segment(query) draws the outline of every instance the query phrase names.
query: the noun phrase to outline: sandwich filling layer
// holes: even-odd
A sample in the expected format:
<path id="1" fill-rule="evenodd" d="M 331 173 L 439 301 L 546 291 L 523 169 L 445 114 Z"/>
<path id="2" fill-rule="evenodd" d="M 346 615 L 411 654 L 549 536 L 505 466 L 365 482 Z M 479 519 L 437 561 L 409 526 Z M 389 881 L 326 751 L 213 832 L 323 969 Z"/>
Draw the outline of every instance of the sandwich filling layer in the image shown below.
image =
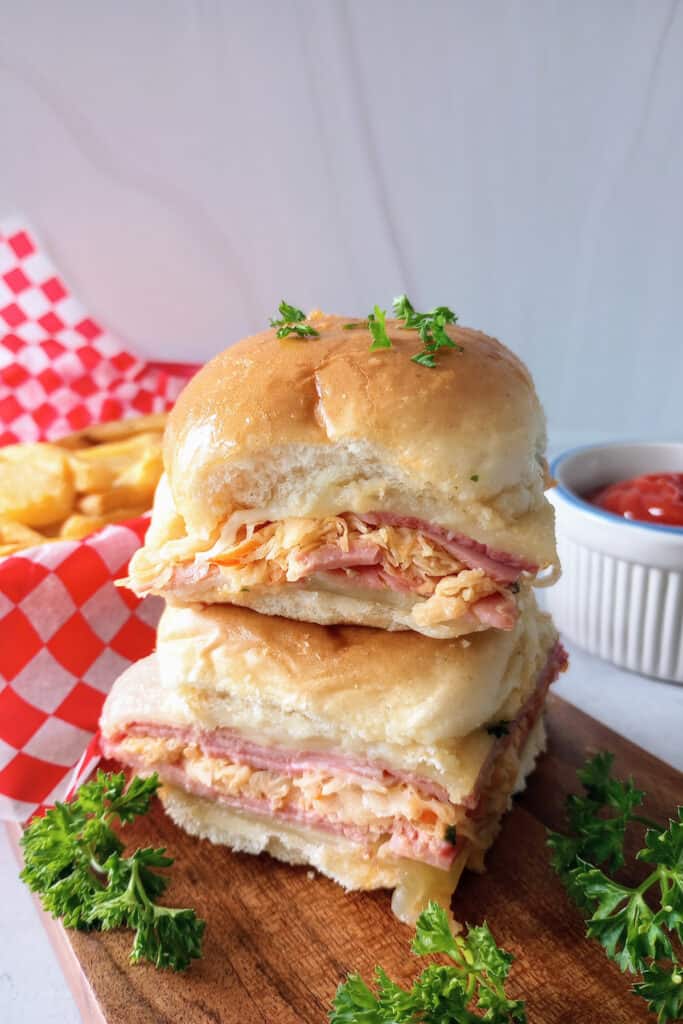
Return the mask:
<path id="1" fill-rule="evenodd" d="M 432 779 L 335 752 L 301 751 L 255 744 L 240 737 L 234 730 L 156 724 L 149 721 L 133 721 L 107 726 L 103 740 L 104 752 L 146 774 L 156 770 L 164 783 L 239 811 L 303 825 L 309 829 L 342 836 L 375 858 L 401 857 L 449 871 L 457 855 L 468 848 L 475 857 L 490 845 L 519 775 L 520 759 L 530 733 L 540 719 L 547 689 L 565 665 L 565 653 L 557 643 L 529 696 L 501 735 L 493 736 L 473 787 L 459 803 L 449 800 L 446 789 Z"/>
<path id="2" fill-rule="evenodd" d="M 325 591 L 410 609 L 414 627 L 419 630 L 456 622 L 463 632 L 490 628 L 512 630 L 518 615 L 516 596 L 523 578 L 527 583 L 539 567 L 516 556 L 496 551 L 461 534 L 418 519 L 386 513 L 347 513 L 321 518 L 294 517 L 273 521 L 257 509 L 233 512 L 217 535 L 204 543 L 173 529 L 155 545 L 151 530 L 146 546 L 132 559 L 129 584 L 138 594 L 163 593 L 185 600 L 218 600 L 240 600 L 250 592 L 265 593 L 288 587 Z"/>

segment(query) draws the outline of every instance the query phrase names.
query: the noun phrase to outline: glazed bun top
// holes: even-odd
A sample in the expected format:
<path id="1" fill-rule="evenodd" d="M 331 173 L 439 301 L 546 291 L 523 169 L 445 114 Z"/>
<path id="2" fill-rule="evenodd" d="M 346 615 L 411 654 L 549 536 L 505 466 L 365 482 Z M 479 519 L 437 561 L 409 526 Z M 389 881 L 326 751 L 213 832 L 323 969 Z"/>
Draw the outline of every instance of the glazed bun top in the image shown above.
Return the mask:
<path id="1" fill-rule="evenodd" d="M 545 476 L 545 419 L 530 374 L 520 360 L 497 340 L 469 328 L 447 327 L 448 334 L 463 350 L 441 350 L 435 368 L 422 367 L 410 359 L 423 346 L 417 334 L 394 321 L 386 321 L 391 347 L 373 352 L 366 324 L 347 330 L 348 318 L 313 312 L 306 321 L 318 332 L 318 337 L 278 339 L 273 328 L 239 342 L 206 364 L 186 387 L 171 413 L 165 439 L 165 464 L 173 500 L 189 532 L 208 537 L 235 508 L 264 508 L 272 518 L 381 510 L 430 520 L 547 565 L 553 560 L 552 513 L 543 496 Z"/>
<path id="2" fill-rule="evenodd" d="M 396 743 L 448 743 L 495 719 L 514 717 L 521 699 L 534 687 L 558 637 L 551 621 L 530 596 L 523 604 L 519 621 L 511 632 L 489 630 L 468 639 L 435 640 L 410 631 L 396 633 L 356 626 L 328 627 L 264 615 L 230 605 L 167 605 L 159 625 L 157 651 L 163 685 L 175 692 L 202 691 L 230 704 L 227 714 L 236 714 L 236 704 L 271 708 L 277 719 L 275 731 L 287 732 L 290 713 L 298 712 L 329 734 L 353 733 L 365 743 L 389 740 Z"/>

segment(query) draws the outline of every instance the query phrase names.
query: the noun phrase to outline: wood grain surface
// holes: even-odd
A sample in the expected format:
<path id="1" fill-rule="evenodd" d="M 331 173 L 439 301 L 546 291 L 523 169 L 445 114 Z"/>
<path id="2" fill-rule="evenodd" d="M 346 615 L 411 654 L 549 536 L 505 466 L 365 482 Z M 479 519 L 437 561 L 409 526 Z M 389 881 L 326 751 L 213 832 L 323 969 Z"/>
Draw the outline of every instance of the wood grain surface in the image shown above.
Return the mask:
<path id="1" fill-rule="evenodd" d="M 412 930 L 393 919 L 387 892 L 347 894 L 330 881 L 263 856 L 258 859 L 193 839 L 180 832 L 157 805 L 151 815 L 126 830 L 131 845 L 164 844 L 177 858 L 168 898 L 175 905 L 191 905 L 208 920 L 203 957 L 184 975 L 163 974 L 150 967 L 129 965 L 130 933 L 88 934 L 58 930 L 64 944 L 70 946 L 83 975 L 69 971 L 77 990 L 91 987 L 93 1014 L 111 1024 L 323 1024 L 336 987 L 348 971 L 359 970 L 367 979 L 378 962 L 399 982 L 407 983 L 422 967 L 409 951 Z M 523 796 L 517 800 L 489 857 L 486 875 L 465 874 L 453 903 L 457 919 L 473 923 L 488 920 L 498 943 L 516 955 L 510 982 L 511 995 L 526 998 L 530 1024 L 645 1024 L 649 1019 L 644 1002 L 630 993 L 630 980 L 605 958 L 599 946 L 585 939 L 585 927 L 550 867 L 545 840 L 546 827 L 562 828 L 564 796 L 577 788 L 576 771 L 588 755 L 602 748 L 615 752 L 617 772 L 632 775 L 648 793 L 647 813 L 663 821 L 683 798 L 683 776 L 557 697 L 549 698 L 549 747 Z M 83 1010 L 86 1022 L 96 1018 Z"/>

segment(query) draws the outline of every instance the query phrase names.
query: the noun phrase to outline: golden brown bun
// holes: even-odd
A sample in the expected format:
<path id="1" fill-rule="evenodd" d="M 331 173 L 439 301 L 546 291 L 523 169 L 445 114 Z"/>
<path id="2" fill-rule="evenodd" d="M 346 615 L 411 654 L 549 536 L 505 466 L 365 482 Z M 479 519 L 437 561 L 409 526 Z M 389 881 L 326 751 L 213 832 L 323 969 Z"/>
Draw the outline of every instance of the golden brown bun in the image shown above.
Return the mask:
<path id="1" fill-rule="evenodd" d="M 418 773 L 441 784 L 455 803 L 462 802 L 473 790 L 494 742 L 485 729 L 476 730 L 465 737 L 451 739 L 446 743 L 421 743 L 407 740 L 405 744 L 382 740 L 366 741 L 362 730 L 348 730 L 349 715 L 334 718 L 331 713 L 311 718 L 307 712 L 308 702 L 260 700 L 257 691 L 252 699 L 227 692 L 191 688 L 173 689 L 161 683 L 161 667 L 158 655 L 152 655 L 133 664 L 117 679 L 104 704 L 100 725 L 104 739 L 115 744 L 131 723 L 167 726 L 177 729 L 209 731 L 220 728 L 237 732 L 243 738 L 258 745 L 289 749 L 295 752 L 321 752 L 385 764 L 395 770 Z M 359 694 L 359 711 L 365 708 L 368 714 L 381 715 L 392 713 L 405 725 L 407 715 L 397 715 L 390 696 L 386 707 L 380 700 L 369 706 Z M 512 717 L 508 712 L 499 719 Z"/>
<path id="2" fill-rule="evenodd" d="M 464 348 L 441 355 L 437 368 L 427 369 L 410 361 L 422 345 L 416 333 L 387 322 L 393 348 L 371 353 L 368 329 L 344 330 L 346 318 L 314 313 L 309 319 L 321 336 L 307 340 L 277 339 L 273 328 L 239 342 L 208 363 L 186 387 L 170 416 L 165 438 L 165 465 L 176 507 L 190 533 L 207 538 L 236 507 L 267 509 L 271 519 L 378 510 L 417 517 L 457 530 L 494 547 L 548 566 L 555 560 L 552 510 L 544 497 L 545 421 L 531 378 L 521 361 L 496 340 L 469 328 L 449 328 L 449 335 Z"/>
<path id="3" fill-rule="evenodd" d="M 360 625 L 393 632 L 410 630 L 433 639 L 450 639 L 490 629 L 487 624 L 465 617 L 449 622 L 427 627 L 417 623 L 412 613 L 419 600 L 414 595 L 389 592 L 391 602 L 381 600 L 376 591 L 367 591 L 367 597 L 363 598 L 324 589 L 306 589 L 300 584 L 289 584 L 241 593 L 228 593 L 227 587 L 221 586 L 220 577 L 216 586 L 210 579 L 202 590 L 202 600 L 211 603 L 231 602 L 235 605 L 254 610 L 265 616 L 281 616 L 322 626 L 336 626 L 340 624 Z M 181 587 L 173 591 L 173 601 L 190 603 L 198 599 L 198 587 L 188 587 L 185 592 Z M 316 587 L 315 577 L 309 586 Z"/>
<path id="4" fill-rule="evenodd" d="M 159 625 L 157 654 L 134 664 L 117 680 L 105 704 L 100 727 L 111 738 L 132 722 L 234 729 L 253 742 L 307 750 L 331 751 L 384 763 L 399 770 L 416 771 L 443 784 L 457 803 L 471 791 L 494 742 L 485 725 L 514 718 L 535 685 L 558 635 L 551 622 L 530 600 L 517 627 L 510 633 L 487 631 L 466 640 L 434 641 L 411 632 L 395 634 L 358 627 L 329 628 L 265 616 L 231 606 L 167 607 Z"/>
<path id="5" fill-rule="evenodd" d="M 167 606 L 159 624 L 157 650 L 163 683 L 175 689 L 191 688 L 208 691 L 248 704 L 253 701 L 288 713 L 298 711 L 326 732 L 360 735 L 364 742 L 387 741 L 398 744 L 446 742 L 469 733 L 493 718 L 514 690 L 522 690 L 541 670 L 558 636 L 549 617 L 539 611 L 532 594 L 528 596 L 516 627 L 509 632 L 489 630 L 464 640 L 432 640 L 410 631 L 396 633 L 355 626 L 328 627 L 258 614 L 232 606 Z"/>

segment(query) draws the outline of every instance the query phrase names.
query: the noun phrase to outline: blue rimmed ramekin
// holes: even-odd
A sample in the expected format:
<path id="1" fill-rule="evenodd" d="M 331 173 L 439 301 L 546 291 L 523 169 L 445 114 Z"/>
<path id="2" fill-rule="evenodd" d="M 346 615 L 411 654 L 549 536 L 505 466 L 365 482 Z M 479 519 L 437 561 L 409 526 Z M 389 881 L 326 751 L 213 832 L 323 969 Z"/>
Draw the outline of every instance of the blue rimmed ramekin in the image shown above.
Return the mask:
<path id="1" fill-rule="evenodd" d="M 606 485 L 646 473 L 683 471 L 683 443 L 617 443 L 581 447 L 565 452 L 553 461 L 551 471 L 558 484 L 547 495 L 555 507 L 559 555 L 562 566 L 562 579 L 547 592 L 546 602 L 561 632 L 584 649 L 629 670 L 683 684 L 683 529 L 627 520 L 593 506 L 584 498 Z"/>

